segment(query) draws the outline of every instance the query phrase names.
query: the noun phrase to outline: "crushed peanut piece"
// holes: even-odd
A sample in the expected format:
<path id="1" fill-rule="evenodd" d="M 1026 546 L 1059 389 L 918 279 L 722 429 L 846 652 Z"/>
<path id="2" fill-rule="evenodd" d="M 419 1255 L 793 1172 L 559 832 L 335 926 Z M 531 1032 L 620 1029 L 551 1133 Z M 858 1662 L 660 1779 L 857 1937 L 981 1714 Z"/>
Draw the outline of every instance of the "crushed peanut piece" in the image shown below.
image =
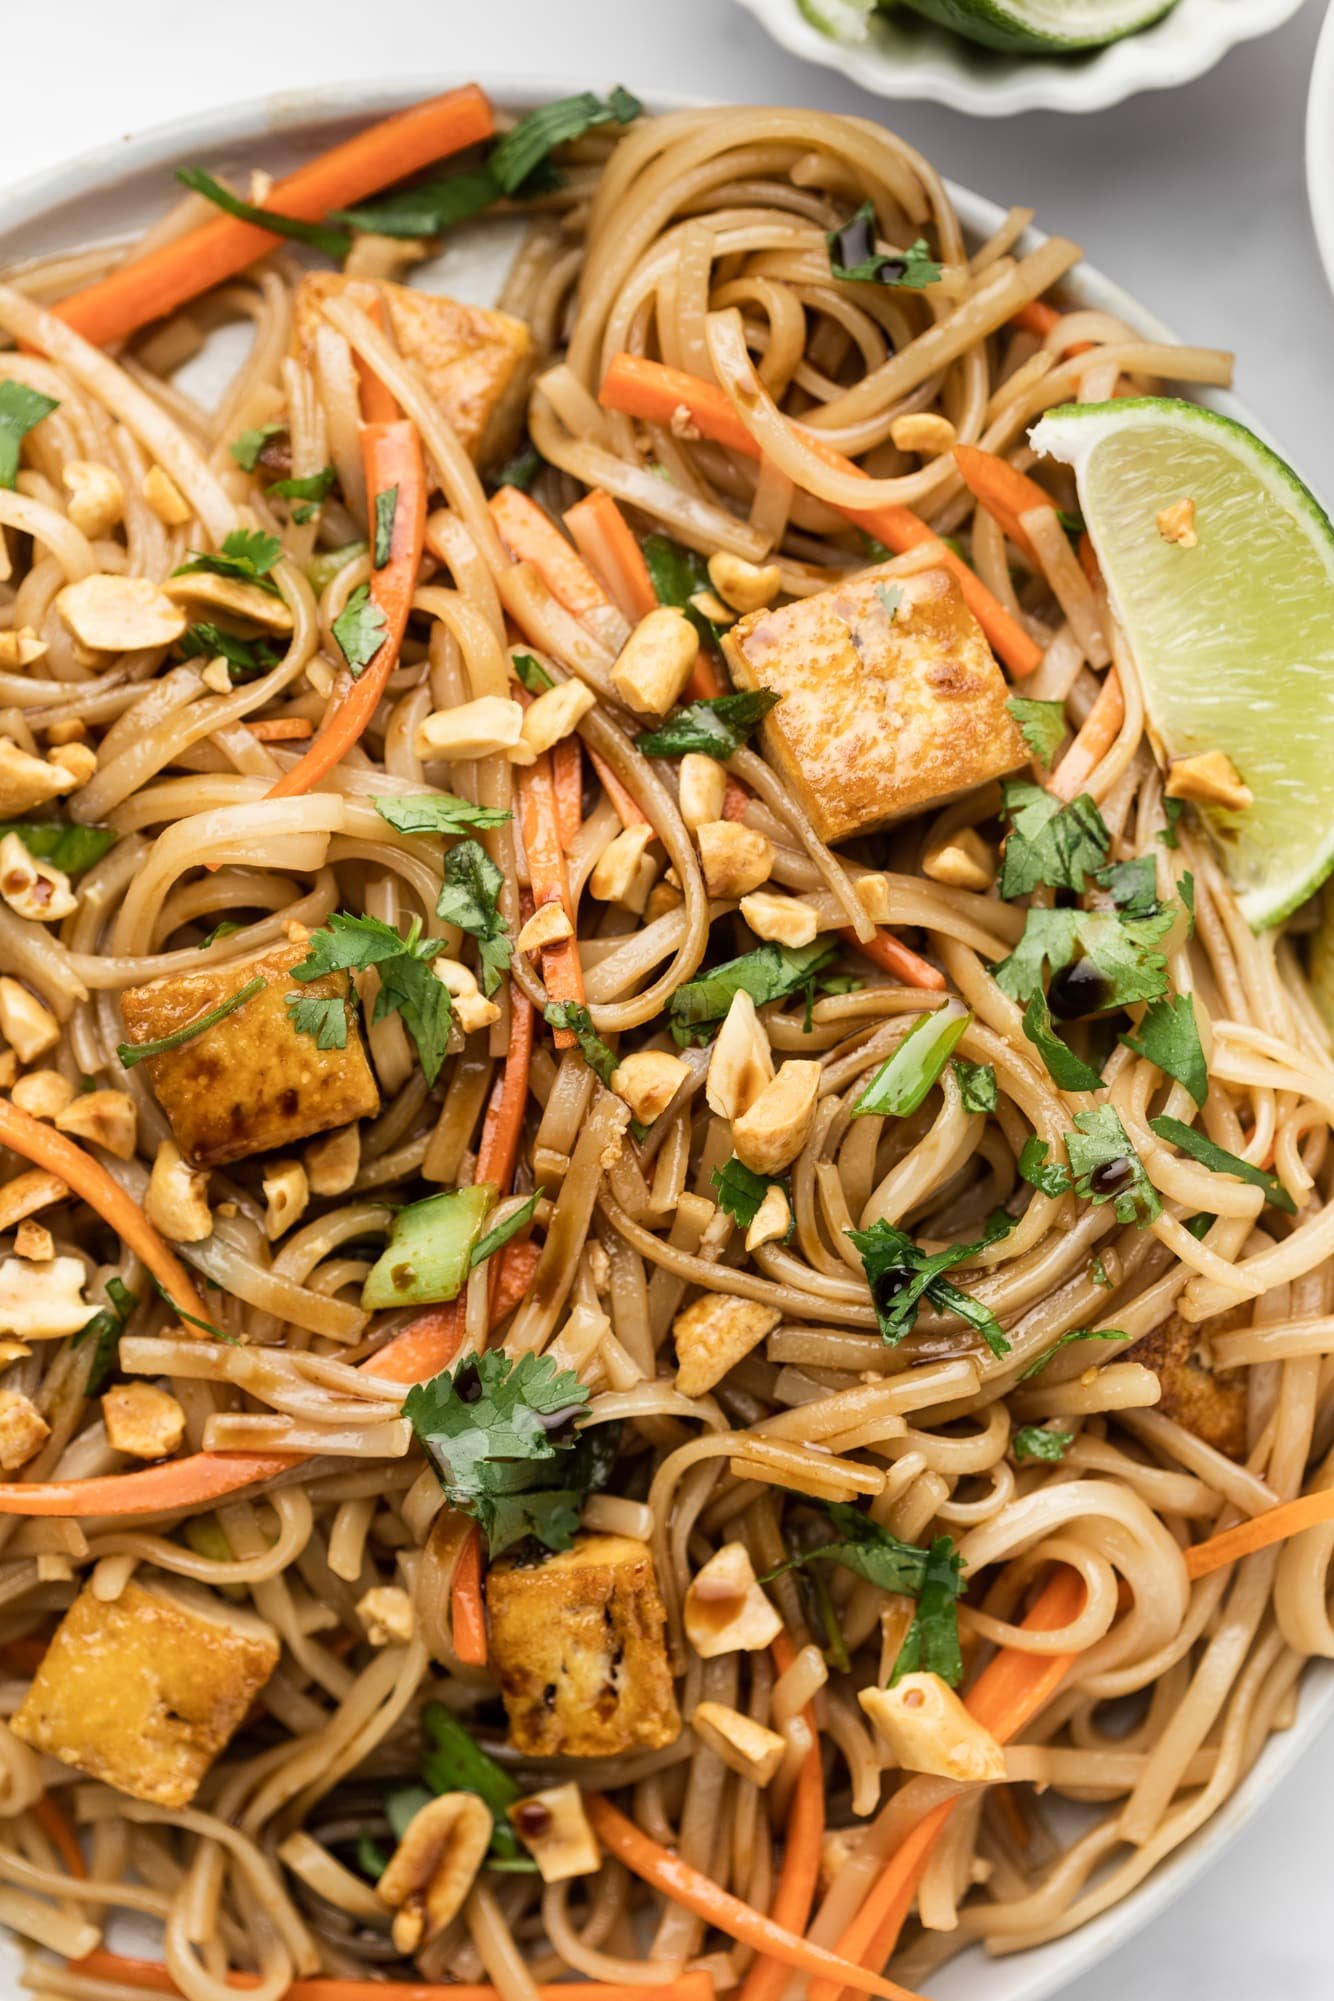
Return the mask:
<path id="1" fill-rule="evenodd" d="M 1156 526 L 1163 539 L 1187 549 L 1197 546 L 1199 540 L 1195 525 L 1195 503 L 1193 498 L 1186 497 L 1159 511 L 1155 516 Z"/>

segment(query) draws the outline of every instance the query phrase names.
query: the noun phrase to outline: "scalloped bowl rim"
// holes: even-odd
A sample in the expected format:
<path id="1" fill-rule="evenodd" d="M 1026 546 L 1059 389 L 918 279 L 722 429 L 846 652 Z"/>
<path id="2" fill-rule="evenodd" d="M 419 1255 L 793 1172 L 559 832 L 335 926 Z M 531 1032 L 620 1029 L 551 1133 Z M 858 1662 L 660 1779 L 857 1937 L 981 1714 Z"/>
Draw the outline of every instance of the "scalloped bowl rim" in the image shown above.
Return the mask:
<path id="1" fill-rule="evenodd" d="M 414 77 L 326 86 L 238 102 L 132 134 L 35 174 L 0 195 L 0 236 L 22 255 L 99 239 L 85 219 L 150 195 L 159 207 L 167 188 L 152 178 L 170 163 L 274 150 L 279 153 L 339 122 L 365 121 L 449 86 L 455 79 Z M 939 1971 L 931 1982 L 936 2001 L 1047 2001 L 1164 1910 L 1232 1842 L 1334 1714 L 1334 1663 L 1315 1660 L 1303 1672 L 1298 1718 L 1287 1732 L 1271 1737 L 1252 1770 L 1220 1812 L 1128 1898 L 1072 1935 L 1026 1953 L 990 1960 L 974 1950 Z M 1062 285 L 1071 300 L 1117 313 L 1154 338 L 1173 338 L 1165 325 L 1104 274 L 1081 264 Z M 980 238 L 999 227 L 1004 211 L 982 196 L 948 184 L 966 230 Z M 539 101 L 557 85 L 501 74 L 485 85 L 497 101 L 520 107 Z M 1228 392 L 1207 392 L 1201 399 L 1260 430 L 1241 403 Z M 20 1971 L 20 1957 L 0 1928 L 0 1981 Z M 662 109 L 683 108 L 702 101 L 656 92 L 648 97 Z"/>
<path id="2" fill-rule="evenodd" d="M 1296 12 L 1304 0 L 1179 0 L 1171 13 L 1149 27 L 1083 57 L 1001 56 L 923 21 L 913 23 L 911 38 L 895 51 L 873 40 L 851 43 L 823 33 L 803 17 L 795 0 L 737 0 L 785 50 L 840 73 L 871 93 L 892 98 L 933 100 L 961 112 L 997 118 L 1037 109 L 1084 113 L 1106 109 L 1144 91 L 1176 88 L 1203 76 L 1234 46 L 1274 31 Z M 892 36 L 892 24 L 880 31 Z"/>

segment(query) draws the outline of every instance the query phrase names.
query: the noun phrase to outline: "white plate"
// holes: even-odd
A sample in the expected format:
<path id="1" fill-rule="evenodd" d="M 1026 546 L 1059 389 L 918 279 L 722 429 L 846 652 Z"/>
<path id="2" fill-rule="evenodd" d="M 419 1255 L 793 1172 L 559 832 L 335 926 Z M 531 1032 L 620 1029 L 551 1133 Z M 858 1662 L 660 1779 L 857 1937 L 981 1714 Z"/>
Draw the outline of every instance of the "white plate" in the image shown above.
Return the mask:
<path id="1" fill-rule="evenodd" d="M 361 83 L 233 106 L 134 136 L 51 170 L 0 196 L 0 235 L 7 263 L 139 231 L 172 200 L 171 170 L 185 164 L 281 172 L 372 118 L 446 87 L 451 81 L 418 77 L 408 81 Z M 1305 1675 L 1298 1719 L 1291 1730 L 1271 1740 L 1250 1776 L 1219 1815 L 1130 1898 L 1072 1936 L 1033 1952 L 992 1960 L 972 1951 L 934 1976 L 930 1987 L 935 2001 L 1041 2001 L 1062 1989 L 1168 1905 L 1222 1852 L 1334 1714 L 1334 1664 L 1318 1662 Z M 433 286 L 485 301 L 496 278 L 495 235 L 482 228 L 428 268 Z M 1172 338 L 1168 330 L 1109 279 L 1083 265 L 1064 283 L 1069 302 L 1107 310 L 1133 323 L 1151 338 Z M 950 189 L 969 234 L 981 239 L 999 226 L 1003 211 L 965 189 Z M 21 1963 L 17 1951 L 0 1936 L 0 1994 L 16 1992 Z M 1210 393 L 1205 400 L 1258 429 L 1234 397 Z M 494 78 L 489 85 L 496 99 L 522 107 L 527 94 Z"/>
<path id="2" fill-rule="evenodd" d="M 1334 0 L 1331 0 L 1316 50 L 1308 104 L 1306 136 L 1306 163 L 1309 197 L 1316 238 L 1330 285 L 1334 290 Z"/>
<path id="3" fill-rule="evenodd" d="M 977 116 L 1007 116 L 1040 108 L 1083 113 L 1105 109 L 1143 91 L 1175 87 L 1202 76 L 1234 45 L 1271 32 L 1294 14 L 1303 0 L 1179 0 L 1172 12 L 1143 32 L 1080 56 L 1005 55 L 974 44 L 903 9 L 873 17 L 863 39 L 834 39 L 804 16 L 798 0 L 738 0 L 793 54 L 840 71 L 869 92 L 890 98 L 929 99 Z"/>

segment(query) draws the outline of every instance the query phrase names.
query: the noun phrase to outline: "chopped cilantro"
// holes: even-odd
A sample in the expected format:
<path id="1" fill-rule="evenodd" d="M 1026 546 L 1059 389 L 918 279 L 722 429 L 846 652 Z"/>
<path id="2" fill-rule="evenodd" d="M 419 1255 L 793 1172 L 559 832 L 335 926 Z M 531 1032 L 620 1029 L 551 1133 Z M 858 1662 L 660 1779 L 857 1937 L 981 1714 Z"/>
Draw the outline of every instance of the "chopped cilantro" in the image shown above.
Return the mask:
<path id="1" fill-rule="evenodd" d="M 1067 1331 L 1053 1344 L 1032 1361 L 1022 1372 L 1017 1381 L 1027 1381 L 1041 1373 L 1056 1354 L 1069 1344 L 1090 1341 L 1124 1341 L 1128 1336 L 1121 1330 L 1112 1328 L 1102 1329 L 1084 1327 Z"/>
<path id="2" fill-rule="evenodd" d="M 1166 825 L 1158 833 L 1157 838 L 1167 849 L 1176 849 L 1178 844 L 1177 826 L 1184 808 L 1185 801 L 1179 799 L 1164 797 L 1162 803 Z"/>
<path id="3" fill-rule="evenodd" d="M 732 1154 L 721 1168 L 712 1170 L 711 1182 L 717 1193 L 718 1205 L 731 1215 L 741 1228 L 748 1229 L 753 1222 L 771 1186 L 786 1190 L 786 1183 L 779 1179 L 757 1174 Z"/>
<path id="4" fill-rule="evenodd" d="M 448 991 L 431 970 L 430 961 L 443 950 L 442 940 L 421 939 L 420 920 L 415 918 L 406 937 L 378 918 L 341 911 L 332 913 L 327 925 L 311 933 L 309 956 L 292 970 L 294 978 L 305 983 L 338 971 L 350 972 L 374 965 L 380 982 L 372 1016 L 373 1024 L 397 1010 L 414 1044 L 428 1082 L 434 1084 L 444 1061 L 451 1017 Z"/>
<path id="5" fill-rule="evenodd" d="M 1161 1214 L 1161 1200 L 1149 1179 L 1113 1105 L 1105 1103 L 1075 1115 L 1075 1131 L 1066 1135 L 1066 1146 L 1076 1193 L 1096 1206 L 1111 1201 L 1118 1221 L 1143 1227 Z"/>
<path id="6" fill-rule="evenodd" d="M 375 796 L 371 802 L 382 818 L 399 833 L 453 835 L 467 829 L 486 829 L 508 822 L 512 816 L 509 811 L 477 805 L 450 792 Z"/>
<path id="7" fill-rule="evenodd" d="M 398 484 L 376 493 L 374 505 L 374 528 L 373 567 L 378 570 L 384 568 L 391 556 L 399 490 Z"/>
<path id="8" fill-rule="evenodd" d="M 84 1393 L 89 1399 L 99 1393 L 117 1362 L 120 1336 L 140 1301 L 116 1274 L 106 1281 L 107 1306 L 98 1310 L 70 1340 L 74 1348 L 91 1338 L 96 1345 Z"/>
<path id="9" fill-rule="evenodd" d="M 885 253 L 876 248 L 877 220 L 873 201 L 868 199 L 842 226 L 827 233 L 831 275 L 843 282 L 869 282 L 906 289 L 920 289 L 940 281 L 942 266 L 933 259 L 925 239 L 919 237 L 902 253 Z"/>
<path id="10" fill-rule="evenodd" d="M 368 584 L 362 583 L 354 588 L 333 624 L 332 630 L 352 674 L 357 679 L 379 651 L 387 630 L 387 620 L 383 611 L 371 598 Z"/>
<path id="11" fill-rule="evenodd" d="M 954 1063 L 964 1107 L 969 1113 L 994 1113 L 998 1106 L 998 1088 L 995 1069 L 990 1065 L 972 1063 L 956 1056 Z"/>
<path id="12" fill-rule="evenodd" d="M 189 626 L 178 642 L 178 650 L 184 659 L 220 657 L 226 661 L 232 683 L 240 683 L 257 677 L 276 665 L 282 656 L 278 649 L 265 639 L 243 639 L 210 622 L 201 622 Z"/>
<path id="13" fill-rule="evenodd" d="M 1168 988 L 1165 956 L 1152 948 L 1175 922 L 1169 906 L 1140 917 L 1119 911 L 1048 908 L 1029 908 L 1025 913 L 1025 930 L 1011 954 L 992 969 L 1000 988 L 1014 1000 L 1025 1003 L 1042 990 L 1044 967 L 1056 974 L 1082 957 L 1089 962 L 1090 986 L 1098 1011 L 1156 999 Z"/>
<path id="14" fill-rule="evenodd" d="M 511 656 L 511 667 L 516 677 L 528 693 L 537 696 L 553 687 L 555 682 L 532 654 L 516 650 Z"/>
<path id="15" fill-rule="evenodd" d="M 1049 1074 L 1060 1089 L 1073 1092 L 1096 1091 L 1102 1087 L 1101 1074 L 1080 1058 L 1056 1033 L 1046 999 L 1040 989 L 1032 994 L 1023 1018 L 1023 1033 L 1038 1051 Z"/>
<path id="16" fill-rule="evenodd" d="M 479 843 L 465 839 L 452 848 L 444 857 L 443 878 L 436 915 L 463 930 L 477 941 L 484 993 L 494 994 L 510 962 L 511 946 L 508 923 L 499 910 L 499 895 L 504 886 L 504 875 Z"/>
<path id="17" fill-rule="evenodd" d="M 542 1192 L 539 1188 L 512 1213 L 483 1236 L 470 1252 L 470 1269 L 478 1266 L 517 1235 L 531 1220 Z"/>
<path id="18" fill-rule="evenodd" d="M 1050 1145 L 1033 1134 L 1024 1144 L 1017 1163 L 1020 1177 L 1040 1192 L 1052 1198 L 1057 1198 L 1070 1191 L 1072 1182 L 1069 1170 L 1061 1163 L 1048 1161 Z"/>
<path id="19" fill-rule="evenodd" d="M 1007 701 L 1006 708 L 1018 727 L 1031 754 L 1044 768 L 1049 768 L 1068 729 L 1063 702 L 1014 697 Z"/>
<path id="20" fill-rule="evenodd" d="M 696 701 L 637 739 L 636 748 L 646 756 L 661 757 L 699 753 L 724 761 L 740 749 L 751 732 L 781 698 L 769 689 L 757 689 Z"/>
<path id="21" fill-rule="evenodd" d="M 287 427 L 283 422 L 270 422 L 258 427 L 248 428 L 229 444 L 228 451 L 233 460 L 246 472 L 255 472 L 260 456 L 269 439 L 286 431 Z"/>
<path id="22" fill-rule="evenodd" d="M 351 240 L 345 231 L 287 215 L 240 198 L 200 167 L 177 169 L 176 178 L 191 191 L 203 196 L 229 215 L 277 235 L 297 241 L 319 250 L 335 261 L 341 261 L 351 249 Z"/>
<path id="23" fill-rule="evenodd" d="M 347 1048 L 347 1001 L 340 995 L 323 997 L 295 994 L 288 994 L 286 1001 L 294 1030 L 315 1038 L 317 1048 L 324 1051 Z"/>
<path id="24" fill-rule="evenodd" d="M 1094 800 L 1083 794 L 1068 804 L 1028 779 L 1008 779 L 1003 783 L 1003 811 L 1011 826 L 1005 844 L 999 886 L 1001 896 L 1008 899 L 1029 893 L 1040 886 L 1083 892 L 1087 876 L 1104 863 L 1111 838 Z"/>
<path id="25" fill-rule="evenodd" d="M 934 1539 L 928 1551 L 924 1578 L 918 1594 L 917 1609 L 891 1673 L 890 1682 L 893 1686 L 907 1673 L 922 1672 L 935 1673 L 953 1688 L 961 1680 L 963 1668 L 957 1625 L 957 1601 L 962 1592 L 962 1560 L 956 1553 L 950 1536 Z"/>
<path id="26" fill-rule="evenodd" d="M 57 401 L 9 377 L 0 382 L 0 487 L 11 490 L 15 488 L 19 471 L 22 439 L 44 418 L 58 407 Z"/>
<path id="27" fill-rule="evenodd" d="M 953 1313 L 978 1331 L 995 1356 L 1008 1352 L 1010 1345 L 991 1309 L 950 1283 L 943 1274 L 953 1267 L 975 1261 L 981 1252 L 1005 1238 L 1015 1227 L 1015 1220 L 999 1210 L 993 1212 L 982 1237 L 974 1243 L 953 1245 L 931 1256 L 920 1250 L 906 1234 L 882 1219 L 866 1230 L 846 1232 L 861 1256 L 882 1338 L 893 1347 L 912 1330 L 923 1297 L 941 1313 Z"/>
<path id="28" fill-rule="evenodd" d="M 1093 1283 L 1100 1288 L 1109 1290 L 1114 1289 L 1113 1281 L 1107 1271 L 1103 1257 L 1099 1253 L 1092 1261 L 1090 1268 L 1090 1276 Z"/>
<path id="29" fill-rule="evenodd" d="M 278 538 L 258 530 L 241 529 L 228 533 L 217 553 L 191 551 L 189 558 L 172 573 L 176 576 L 195 573 L 211 573 L 253 585 L 276 597 L 281 594 L 269 573 L 282 554 L 282 545 Z"/>
<path id="30" fill-rule="evenodd" d="M 747 991 L 758 1007 L 785 997 L 804 988 L 810 989 L 817 971 L 834 957 L 834 947 L 818 940 L 806 947 L 790 948 L 767 942 L 752 952 L 722 964 L 680 987 L 671 998 L 668 1010 L 677 1044 L 708 1039 L 708 1031 L 726 1015 L 736 992 Z"/>
<path id="31" fill-rule="evenodd" d="M 336 470 L 332 464 L 328 464 L 315 473 L 307 476 L 280 479 L 269 487 L 269 493 L 299 503 L 292 508 L 292 519 L 300 525 L 310 520 L 332 490 L 337 478 Z"/>
<path id="32" fill-rule="evenodd" d="M 1170 998 L 1158 998 L 1148 1007 L 1135 1034 L 1123 1034 L 1119 1039 L 1139 1055 L 1147 1059 L 1186 1088 L 1198 1107 L 1203 1105 L 1208 1093 L 1208 1071 L 1199 1036 L 1192 999 L 1187 993 Z"/>
<path id="33" fill-rule="evenodd" d="M 1074 1441 L 1075 1434 L 1042 1426 L 1029 1425 L 1018 1428 L 1011 1437 L 1011 1449 L 1017 1463 L 1033 1460 L 1055 1463 L 1061 1461 L 1069 1447 Z"/>
<path id="34" fill-rule="evenodd" d="M 611 1078 L 619 1063 L 618 1057 L 595 1029 L 587 1007 L 577 1002 L 564 1001 L 550 1003 L 545 1007 L 544 1018 L 548 1025 L 573 1035 L 585 1060 L 604 1085 L 610 1086 Z"/>

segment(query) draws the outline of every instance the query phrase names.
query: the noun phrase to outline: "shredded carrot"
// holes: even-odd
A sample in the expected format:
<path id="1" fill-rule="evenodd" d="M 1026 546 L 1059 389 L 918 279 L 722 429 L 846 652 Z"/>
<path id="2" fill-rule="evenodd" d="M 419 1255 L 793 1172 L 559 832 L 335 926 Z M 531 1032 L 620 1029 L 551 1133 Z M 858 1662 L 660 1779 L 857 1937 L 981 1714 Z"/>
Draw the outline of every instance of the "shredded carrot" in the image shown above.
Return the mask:
<path id="1" fill-rule="evenodd" d="M 674 411 L 684 405 L 703 436 L 753 458 L 760 451 L 722 388 L 640 356 L 622 353 L 613 358 L 598 393 L 603 406 L 655 423 L 669 425 Z M 995 651 L 1017 678 L 1036 670 L 1042 651 L 967 565 L 917 516 L 902 506 L 877 505 L 864 510 L 841 507 L 837 509 L 899 554 L 929 543 L 937 544 L 939 562 L 955 575 L 965 598 Z M 802 443 L 841 473 L 860 474 L 862 470 L 810 431 L 801 431 Z"/>
<path id="2" fill-rule="evenodd" d="M 593 1827 L 611 1855 L 665 1896 L 738 1941 L 808 1976 L 836 1976 L 843 1985 L 893 2001 L 915 2001 L 903 1987 L 843 1960 L 789 1930 L 726 1891 L 712 1879 L 660 1845 L 598 1793 L 585 1794 L 585 1808 Z"/>
<path id="3" fill-rule="evenodd" d="M 470 84 L 409 108 L 370 127 L 274 183 L 268 203 L 276 212 L 308 221 L 320 221 L 331 211 L 348 207 L 454 153 L 491 136 L 495 127 L 491 104 L 479 87 Z M 184 235 L 128 263 L 51 309 L 92 344 L 105 347 L 236 275 L 283 240 L 272 231 L 221 214 Z"/>
<path id="4" fill-rule="evenodd" d="M 44 1793 L 33 1803 L 33 1815 L 58 1852 L 69 1874 L 79 1880 L 86 1879 L 87 1870 L 82 1851 L 76 1836 L 62 1809 L 50 1793 Z"/>
<path id="5" fill-rule="evenodd" d="M 529 1290 L 540 1255 L 540 1248 L 530 1240 L 516 1238 L 502 1249 L 495 1260 L 498 1270 L 493 1286 L 490 1307 L 490 1319 L 493 1327 L 518 1306 Z"/>
<path id="6" fill-rule="evenodd" d="M 513 980 L 510 984 L 511 1020 L 504 1073 L 489 1102 L 478 1150 L 476 1179 L 494 1184 L 502 1196 L 508 1192 L 512 1179 L 529 1089 L 529 1078 L 534 1036 L 535 1009 Z"/>
<path id="7" fill-rule="evenodd" d="M 482 1561 L 480 1532 L 474 1524 L 467 1532 L 454 1571 L 451 1586 L 451 1625 L 454 1648 L 461 1662 L 475 1666 L 485 1666 L 488 1658 L 488 1645 L 482 1591 Z"/>
<path id="8" fill-rule="evenodd" d="M 1187 1549 L 1184 1554 L 1187 1573 L 1194 1580 L 1309 1529 L 1334 1521 L 1334 1487 L 1303 1495 L 1272 1507 Z"/>
<path id="9" fill-rule="evenodd" d="M 686 685 L 686 691 L 694 700 L 715 699 L 724 692 L 723 685 L 711 659 L 705 651 L 701 650 L 696 658 Z"/>
<path id="10" fill-rule="evenodd" d="M 871 940 L 862 940 L 850 926 L 840 930 L 840 937 L 883 970 L 907 984 L 923 990 L 943 991 L 947 983 L 943 974 L 915 953 L 890 932 L 878 928 Z"/>
<path id="11" fill-rule="evenodd" d="M 337 701 L 306 753 L 271 787 L 269 798 L 299 796 L 316 787 L 360 739 L 373 718 L 397 662 L 416 585 L 424 543 L 426 476 L 421 444 L 415 424 L 404 418 L 388 422 L 364 423 L 361 428 L 362 454 L 371 506 L 378 495 L 397 489 L 390 552 L 385 566 L 372 571 L 369 596 L 386 620 L 384 638 L 376 653 Z"/>
<path id="12" fill-rule="evenodd" d="M 821 1843 L 825 1826 L 825 1793 L 820 1744 L 811 1705 L 802 1712 L 814 1736 L 799 1770 L 786 1822 L 784 1857 L 769 1913 L 774 1922 L 799 1936 L 805 1933 L 819 1877 Z M 738 2001 L 778 2001 L 792 1977 L 790 1970 L 783 1961 L 761 1956 L 754 1962 L 742 1986 Z M 780 1674 L 789 1667 L 796 1653 L 786 1632 L 776 1637 L 772 1651 Z"/>
<path id="13" fill-rule="evenodd" d="M 385 1982 L 373 1979 L 320 1975 L 296 1979 L 285 1991 L 284 2001 L 384 2001 L 387 1994 L 395 2001 L 503 2001 L 501 1990 L 485 1983 Z M 100 1948 L 69 1965 L 82 1975 L 176 1998 L 182 1993 L 166 1967 L 159 1962 L 127 1958 Z M 690 1970 L 652 1988 L 652 1993 L 666 2001 L 713 2001 L 714 1985 L 706 1971 Z M 578 2001 L 644 2001 L 645 1989 L 637 1984 L 582 1982 L 577 1985 Z M 575 1989 L 564 1983 L 541 1983 L 535 1989 L 541 2001 L 570 2001 Z M 238 1972 L 227 1975 L 226 1984 L 243 1992 L 259 1985 L 259 1975 Z"/>
<path id="14" fill-rule="evenodd" d="M 616 811 L 624 829 L 650 823 L 634 798 L 598 752 L 589 748 L 589 756 L 600 781 Z"/>
<path id="15" fill-rule="evenodd" d="M 255 739 L 260 742 L 293 741 L 309 739 L 314 734 L 313 725 L 309 719 L 297 717 L 281 717 L 246 723 L 246 727 Z"/>
<path id="16" fill-rule="evenodd" d="M 532 766 L 520 770 L 517 786 L 521 832 L 535 907 L 559 900 L 573 925 L 575 914 L 570 890 L 549 753 L 542 753 Z M 572 936 L 542 949 L 543 979 L 549 1001 L 584 1003 L 585 993 L 576 937 Z M 575 1039 L 570 1030 L 556 1030 L 556 1047 L 572 1047 Z"/>
<path id="17" fill-rule="evenodd" d="M 88 1203 L 139 1258 L 162 1287 L 172 1304 L 201 1319 L 207 1318 L 204 1304 L 188 1271 L 147 1218 L 143 1210 L 98 1161 L 63 1134 L 25 1112 L 8 1100 L 0 1097 L 0 1143 L 56 1177 Z"/>
<path id="18" fill-rule="evenodd" d="M 1064 316 L 1062 311 L 1041 300 L 1036 300 L 1028 303 L 1012 316 L 1011 325 L 1034 334 L 1043 340 L 1059 326 Z M 1064 351 L 1068 357 L 1074 357 L 1092 350 L 1094 342 L 1078 342 Z"/>
<path id="19" fill-rule="evenodd" d="M 956 1803 L 948 1799 L 925 1816 L 896 1849 L 837 1944 L 836 1952 L 864 1966 L 882 1966 L 890 1959 L 935 1844 Z M 968 1710 L 1001 1743 L 1011 1740 L 1048 1702 L 1078 1656 L 1071 1654 L 1041 1655 L 1003 1647 L 988 1664 L 964 1700 Z M 1037 1632 L 1058 1630 L 1078 1616 L 1086 1597 L 1083 1579 L 1072 1568 L 1061 1566 L 1022 1621 L 1026 1629 Z M 834 2001 L 844 1990 L 834 1981 L 821 1981 L 810 1988 L 810 2001 Z"/>
<path id="20" fill-rule="evenodd" d="M 400 418 L 403 413 L 395 397 L 363 355 L 354 351 L 354 363 L 358 380 L 360 414 L 365 423 L 390 423 Z M 378 287 L 367 280 L 355 282 L 356 302 L 360 304 L 374 327 L 383 334 L 388 332 L 384 298 Z"/>
<path id="21" fill-rule="evenodd" d="M 578 736 L 573 734 L 559 740 L 551 750 L 551 772 L 557 819 L 561 840 L 567 851 L 580 830 L 583 820 L 582 793 L 583 782 L 581 745 Z"/>
<path id="22" fill-rule="evenodd" d="M 999 455 L 960 443 L 954 447 L 953 456 L 959 472 L 968 489 L 1030 563 L 1039 566 L 1037 553 L 1021 523 L 1022 514 L 1034 508 L 1055 506 L 1052 498 L 1038 484 Z"/>
<path id="23" fill-rule="evenodd" d="M 1047 782 L 1047 789 L 1064 800 L 1071 801 L 1082 791 L 1091 773 L 1111 748 L 1121 727 L 1125 712 L 1124 698 L 1117 669 L 1108 670 L 1094 704 L 1071 744 Z"/>
<path id="24" fill-rule="evenodd" d="M 644 617 L 659 604 L 641 547 L 614 500 L 601 490 L 592 490 L 564 514 L 564 521 L 579 551 L 616 606 L 632 625 Z"/>
<path id="25" fill-rule="evenodd" d="M 517 487 L 502 486 L 490 497 L 489 508 L 500 537 L 514 559 L 532 564 L 551 594 L 577 618 L 608 603 L 606 591 L 583 559 L 539 505 Z"/>

